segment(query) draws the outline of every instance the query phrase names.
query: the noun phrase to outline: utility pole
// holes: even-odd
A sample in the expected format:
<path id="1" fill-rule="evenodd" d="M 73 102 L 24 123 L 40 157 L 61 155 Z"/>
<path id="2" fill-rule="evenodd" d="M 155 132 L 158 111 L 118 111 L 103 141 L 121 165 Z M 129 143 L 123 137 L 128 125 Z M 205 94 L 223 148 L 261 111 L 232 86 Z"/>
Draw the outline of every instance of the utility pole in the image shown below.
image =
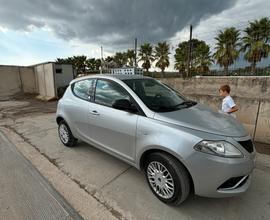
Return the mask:
<path id="1" fill-rule="evenodd" d="M 192 25 L 190 25 L 190 32 L 189 45 L 188 56 L 187 71 L 187 77 L 191 76 L 190 75 L 190 69 L 191 55 L 192 41 Z"/>
<path id="2" fill-rule="evenodd" d="M 103 48 L 101 45 L 101 63 L 100 74 L 104 74 L 103 73 L 102 69 L 104 64 L 103 57 Z"/>
<path id="3" fill-rule="evenodd" d="M 134 56 L 134 64 L 135 68 L 134 71 L 135 69 L 135 73 L 136 75 L 137 63 L 137 38 L 135 38 L 135 43 Z"/>

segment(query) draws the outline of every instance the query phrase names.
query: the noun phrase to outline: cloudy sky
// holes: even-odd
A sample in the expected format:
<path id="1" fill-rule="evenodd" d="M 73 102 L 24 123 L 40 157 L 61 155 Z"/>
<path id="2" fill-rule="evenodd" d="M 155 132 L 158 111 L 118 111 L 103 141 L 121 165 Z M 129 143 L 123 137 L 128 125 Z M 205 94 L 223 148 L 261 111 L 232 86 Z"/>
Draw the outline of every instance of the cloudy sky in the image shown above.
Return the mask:
<path id="1" fill-rule="evenodd" d="M 179 42 L 188 39 L 188 27 L 191 23 L 194 27 L 193 36 L 204 40 L 213 47 L 215 42 L 214 37 L 219 29 L 232 26 L 243 30 L 249 21 L 263 17 L 270 17 L 270 0 L 264 0 L 159 0 L 23 0 L 0 0 L 0 64 L 17 65 L 28 65 L 48 61 L 54 61 L 56 57 L 64 57 L 84 54 L 90 57 L 100 57 L 100 45 L 104 47 L 104 56 L 133 47 L 135 37 L 139 38 L 137 43 L 141 44 L 147 41 L 153 43 L 166 40 L 171 44 L 172 52 Z"/>

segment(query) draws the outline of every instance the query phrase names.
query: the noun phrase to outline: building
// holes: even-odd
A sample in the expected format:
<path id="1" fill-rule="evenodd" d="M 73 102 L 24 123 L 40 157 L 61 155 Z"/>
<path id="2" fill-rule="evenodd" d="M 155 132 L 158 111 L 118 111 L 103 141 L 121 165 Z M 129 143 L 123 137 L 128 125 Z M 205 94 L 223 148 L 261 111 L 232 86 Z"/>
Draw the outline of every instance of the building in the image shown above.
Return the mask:
<path id="1" fill-rule="evenodd" d="M 58 64 L 54 62 L 44 62 L 46 63 L 42 63 L 34 65 L 33 66 L 36 78 L 36 82 L 39 95 L 39 98 L 54 97 L 60 97 L 62 94 L 64 90 L 69 84 L 70 81 L 76 77 L 76 73 L 72 65 L 70 64 Z"/>
<path id="2" fill-rule="evenodd" d="M 15 94 L 20 92 L 29 93 L 34 93 L 38 94 L 38 98 L 48 100 L 53 98 L 57 98 L 61 96 L 64 90 L 69 84 L 70 81 L 75 78 L 76 72 L 72 65 L 68 64 L 58 64 L 54 62 L 44 62 L 46 63 L 41 63 L 30 66 L 18 66 L 4 65 L 0 65 L 0 74 L 1 78 L 0 85 L 0 96 L 11 96 Z"/>

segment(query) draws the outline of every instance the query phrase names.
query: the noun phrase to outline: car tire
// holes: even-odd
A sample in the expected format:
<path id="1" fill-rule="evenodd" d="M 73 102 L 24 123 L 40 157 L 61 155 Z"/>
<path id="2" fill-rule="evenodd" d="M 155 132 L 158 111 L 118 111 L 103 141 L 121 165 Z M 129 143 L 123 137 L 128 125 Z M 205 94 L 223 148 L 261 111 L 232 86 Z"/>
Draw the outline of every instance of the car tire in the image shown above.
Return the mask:
<path id="1" fill-rule="evenodd" d="M 58 126 L 58 131 L 59 137 L 61 141 L 64 145 L 68 147 L 72 147 L 76 145 L 78 140 L 74 137 L 69 127 L 65 121 L 64 120 L 60 121 L 60 122 Z"/>
<path id="2" fill-rule="evenodd" d="M 191 182 L 188 173 L 186 169 L 177 159 L 170 155 L 165 153 L 157 152 L 150 154 L 147 158 L 145 165 L 145 173 L 147 181 L 152 191 L 158 199 L 167 204 L 176 206 L 179 205 L 186 200 L 190 193 L 191 187 Z"/>

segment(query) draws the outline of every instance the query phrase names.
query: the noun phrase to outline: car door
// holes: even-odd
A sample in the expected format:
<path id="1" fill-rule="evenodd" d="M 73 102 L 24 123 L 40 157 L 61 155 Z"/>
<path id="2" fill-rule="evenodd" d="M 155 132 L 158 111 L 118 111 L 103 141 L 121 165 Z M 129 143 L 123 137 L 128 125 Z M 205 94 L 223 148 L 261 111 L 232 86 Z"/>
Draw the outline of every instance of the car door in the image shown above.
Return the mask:
<path id="1" fill-rule="evenodd" d="M 82 79 L 84 80 L 77 81 L 71 85 L 73 96 L 71 101 L 67 103 L 69 111 L 69 117 L 72 121 L 70 122 L 72 122 L 71 127 L 75 128 L 76 132 L 80 137 L 84 139 L 90 135 L 91 135 L 87 118 L 88 118 L 89 112 L 89 104 L 91 100 L 93 100 L 94 96 L 93 95 L 94 93 L 95 79 Z"/>
<path id="2" fill-rule="evenodd" d="M 127 91 L 120 85 L 113 81 L 105 79 L 97 79 L 95 91 L 95 96 L 94 103 L 90 103 L 90 122 L 92 129 L 92 133 L 91 137 L 95 143 L 108 150 L 128 160 L 133 161 L 135 156 L 135 144 L 136 126 L 138 118 L 137 114 L 129 112 L 123 110 L 119 110 L 112 107 L 113 103 L 118 99 L 127 99 L 131 102 L 131 98 Z"/>

